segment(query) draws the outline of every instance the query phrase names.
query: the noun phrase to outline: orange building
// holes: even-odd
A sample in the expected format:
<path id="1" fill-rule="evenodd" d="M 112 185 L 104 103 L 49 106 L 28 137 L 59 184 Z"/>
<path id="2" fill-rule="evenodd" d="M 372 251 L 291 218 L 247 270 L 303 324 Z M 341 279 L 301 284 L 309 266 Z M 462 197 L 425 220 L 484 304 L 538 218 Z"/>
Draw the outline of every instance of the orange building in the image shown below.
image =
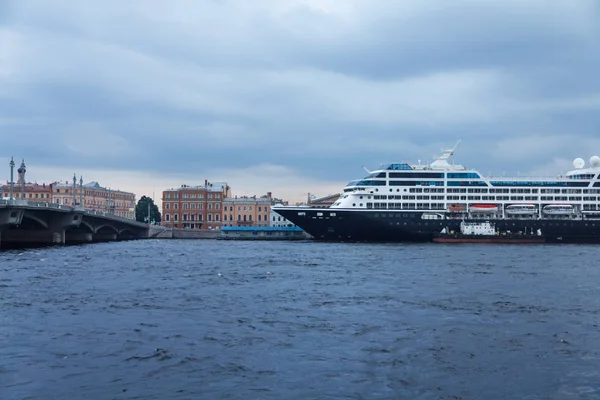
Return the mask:
<path id="1" fill-rule="evenodd" d="M 230 226 L 269 226 L 271 206 L 273 199 L 270 191 L 267 195 L 257 198 L 256 196 L 250 197 L 237 197 L 224 199 L 223 204 L 223 225 Z"/>
<path id="2" fill-rule="evenodd" d="M 222 224 L 223 214 L 222 215 L 223 199 L 230 195 L 230 189 L 226 182 L 219 182 L 211 183 L 206 180 L 203 186 L 194 186 L 182 185 L 180 188 L 165 190 L 162 195 L 162 220 L 161 225 L 179 228 L 200 229 L 219 229 Z"/>

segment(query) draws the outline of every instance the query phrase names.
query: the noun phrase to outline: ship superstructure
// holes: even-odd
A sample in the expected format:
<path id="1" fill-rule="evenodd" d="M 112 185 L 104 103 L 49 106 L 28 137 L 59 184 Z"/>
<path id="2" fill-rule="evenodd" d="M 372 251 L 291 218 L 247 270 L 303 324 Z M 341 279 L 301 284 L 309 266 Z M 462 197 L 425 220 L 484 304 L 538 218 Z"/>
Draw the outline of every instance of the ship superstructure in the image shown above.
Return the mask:
<path id="1" fill-rule="evenodd" d="M 600 156 L 591 156 L 588 167 L 582 158 L 574 159 L 572 171 L 554 178 L 496 177 L 486 177 L 477 171 L 449 162 L 455 151 L 455 146 L 451 149 L 443 150 L 442 155 L 428 165 L 410 165 L 406 163 L 393 163 L 369 172 L 365 178 L 349 182 L 338 200 L 330 208 L 314 209 L 286 207 L 275 210 L 319 239 L 345 240 L 424 240 L 444 226 L 444 221 L 451 225 L 451 221 L 473 220 L 494 220 L 508 227 L 528 229 L 543 229 L 558 232 L 557 240 L 575 236 L 582 240 L 574 241 L 596 241 L 596 227 L 600 235 Z M 364 233 L 350 225 L 350 221 L 363 224 Z M 399 229 L 389 229 L 392 225 Z"/>
<path id="2" fill-rule="evenodd" d="M 590 167 L 586 169 L 583 159 L 579 158 L 574 161 L 574 169 L 566 174 L 552 179 L 534 179 L 517 177 L 505 178 L 497 178 L 485 177 L 476 170 L 468 170 L 460 165 L 450 164 L 448 161 L 455 151 L 455 148 L 444 151 L 442 156 L 429 165 L 390 164 L 381 169 L 374 171 L 363 179 L 351 181 L 346 187 L 341 197 L 330 208 L 351 209 L 382 209 L 419 211 L 449 214 L 466 214 L 488 218 L 575 218 L 583 215 L 600 218 L 599 200 L 600 194 L 600 158 L 594 155 L 590 160 Z"/>

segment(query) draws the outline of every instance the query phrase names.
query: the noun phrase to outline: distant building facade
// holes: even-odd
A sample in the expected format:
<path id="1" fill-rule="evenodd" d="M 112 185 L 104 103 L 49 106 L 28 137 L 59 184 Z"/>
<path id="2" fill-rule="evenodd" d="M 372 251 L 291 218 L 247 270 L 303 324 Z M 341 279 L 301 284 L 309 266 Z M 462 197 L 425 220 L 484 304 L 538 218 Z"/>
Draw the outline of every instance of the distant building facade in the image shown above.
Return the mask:
<path id="1" fill-rule="evenodd" d="M 226 198 L 223 202 L 223 226 L 255 226 L 264 227 L 269 226 L 270 212 L 271 212 L 272 196 L 271 192 L 268 192 L 267 195 L 259 197 L 254 196 L 250 197 L 245 196 L 241 197 Z"/>
<path id="2" fill-rule="evenodd" d="M 293 227 L 296 225 L 291 222 L 283 217 L 279 214 L 278 213 L 271 209 L 270 216 L 270 226 L 275 227 Z"/>
<path id="3" fill-rule="evenodd" d="M 24 187 L 24 196 L 22 193 L 23 187 L 21 183 L 15 183 L 13 187 L 13 199 L 20 200 L 24 200 L 36 202 L 41 202 L 52 203 L 52 184 L 48 184 L 50 185 L 27 182 Z M 8 181 L 7 184 L 2 186 L 0 190 L 3 194 L 3 198 L 7 199 L 10 198 L 10 185 Z"/>
<path id="4" fill-rule="evenodd" d="M 90 210 L 95 210 L 107 212 L 114 215 L 131 219 L 135 219 L 135 203 L 136 197 L 134 193 L 126 192 L 100 186 L 98 182 L 93 181 L 85 184 L 81 182 L 75 184 L 66 181 L 52 183 L 52 202 L 58 204 L 71 206 L 80 205 Z"/>
<path id="5" fill-rule="evenodd" d="M 36 202 L 45 202 L 49 203 L 52 202 L 52 185 L 40 184 L 36 183 L 26 182 L 26 169 L 23 161 L 21 165 L 17 170 L 18 176 L 17 182 L 13 186 L 13 199 L 18 200 L 24 200 Z M 0 192 L 2 192 L 3 198 L 10 199 L 10 182 L 8 182 L 0 187 Z"/>
<path id="6" fill-rule="evenodd" d="M 340 193 L 332 194 L 318 198 L 313 195 L 309 193 L 308 197 L 308 201 L 307 205 L 310 207 L 329 207 L 339 199 L 341 194 Z"/>
<path id="7" fill-rule="evenodd" d="M 222 225 L 223 215 L 223 200 L 230 195 L 230 189 L 226 182 L 209 182 L 206 179 L 203 186 L 194 186 L 182 185 L 180 188 L 164 190 L 162 194 L 162 220 L 161 225 L 179 228 L 200 229 L 218 229 Z"/>

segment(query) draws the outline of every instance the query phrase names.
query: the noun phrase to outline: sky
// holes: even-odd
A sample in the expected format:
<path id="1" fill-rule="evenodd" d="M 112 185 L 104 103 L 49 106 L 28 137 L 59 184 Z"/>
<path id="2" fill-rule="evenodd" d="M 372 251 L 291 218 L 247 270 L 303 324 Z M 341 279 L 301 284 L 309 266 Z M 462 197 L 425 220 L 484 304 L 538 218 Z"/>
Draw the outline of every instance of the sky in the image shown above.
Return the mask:
<path id="1" fill-rule="evenodd" d="M 71 179 L 74 173 L 89 181 L 159 199 L 163 189 L 212 181 L 227 181 L 236 195 L 262 195 L 269 191 L 292 202 L 304 200 L 309 192 L 318 196 L 339 192 L 348 181 L 365 176 L 362 166 L 372 170 L 391 162 L 425 163 L 461 139 L 454 161 L 489 175 L 556 175 L 570 169 L 573 158 L 600 154 L 600 2 L 593 0 L 504 0 L 496 3 L 477 0 L 169 0 L 108 0 L 104 1 L 46 0 L 0 0 L 0 165 L 5 165 L 2 180 L 9 179 L 8 159 L 26 160 L 29 181 L 45 182 Z"/>

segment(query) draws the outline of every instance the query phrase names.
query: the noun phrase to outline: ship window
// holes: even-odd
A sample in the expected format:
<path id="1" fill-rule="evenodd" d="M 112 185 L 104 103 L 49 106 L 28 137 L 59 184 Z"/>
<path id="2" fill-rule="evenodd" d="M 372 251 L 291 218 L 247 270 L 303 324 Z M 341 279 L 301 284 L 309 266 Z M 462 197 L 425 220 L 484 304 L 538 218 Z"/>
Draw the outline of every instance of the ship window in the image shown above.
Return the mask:
<path id="1" fill-rule="evenodd" d="M 356 203 L 353 203 L 354 208 L 356 205 Z"/>
<path id="2" fill-rule="evenodd" d="M 479 174 L 473 172 L 470 172 L 466 173 L 448 173 L 447 176 L 450 179 L 478 179 L 480 178 Z"/>
<path id="3" fill-rule="evenodd" d="M 373 173 L 367 176 L 366 179 L 371 178 L 386 178 L 386 174 L 385 172 L 382 172 L 378 173 Z"/>
<path id="4" fill-rule="evenodd" d="M 349 182 L 347 186 L 384 186 L 386 185 L 386 181 L 382 180 L 360 180 L 356 181 L 353 181 Z"/>
<path id="5" fill-rule="evenodd" d="M 389 173 L 389 178 L 407 178 L 430 179 L 443 179 L 444 175 L 443 173 L 433 173 L 429 172 L 423 173 L 416 173 L 412 172 L 408 173 L 400 173 L 393 172 Z"/>
<path id="6" fill-rule="evenodd" d="M 412 167 L 405 163 L 401 164 L 392 164 L 388 165 L 387 170 L 412 170 Z"/>

